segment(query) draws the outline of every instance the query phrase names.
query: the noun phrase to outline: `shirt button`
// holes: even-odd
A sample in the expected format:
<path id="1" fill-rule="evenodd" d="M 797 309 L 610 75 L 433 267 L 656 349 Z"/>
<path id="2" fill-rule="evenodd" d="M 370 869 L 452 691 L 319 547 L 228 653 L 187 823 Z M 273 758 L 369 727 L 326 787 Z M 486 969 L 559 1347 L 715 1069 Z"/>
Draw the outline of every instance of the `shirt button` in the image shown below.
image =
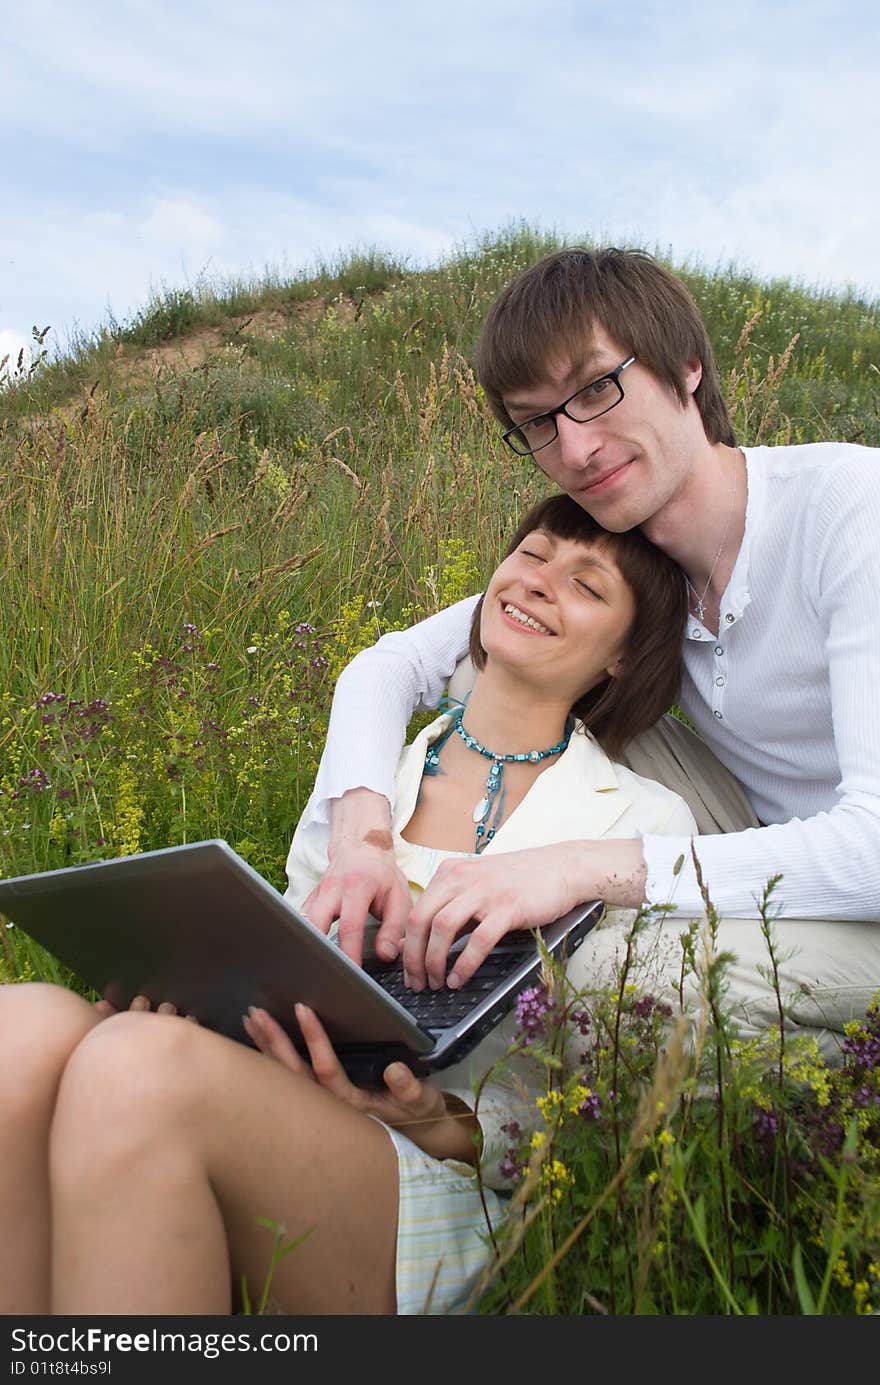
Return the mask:
<path id="1" fill-rule="evenodd" d="M 718 656 L 722 656 L 724 652 L 723 647 L 719 646 L 715 646 L 714 653 Z"/>
<path id="2" fill-rule="evenodd" d="M 701 639 L 701 633 L 700 629 L 695 627 L 692 631 L 693 638 L 697 639 Z"/>
<path id="3" fill-rule="evenodd" d="M 726 622 L 731 623 L 736 619 L 732 613 L 726 613 L 725 618 Z"/>
<path id="4" fill-rule="evenodd" d="M 725 683 L 725 679 L 720 676 L 715 679 L 715 684 L 719 687 L 723 687 Z"/>
<path id="5" fill-rule="evenodd" d="M 715 710 L 714 713 L 715 718 L 719 720 L 723 719 L 722 714 L 719 710 Z"/>

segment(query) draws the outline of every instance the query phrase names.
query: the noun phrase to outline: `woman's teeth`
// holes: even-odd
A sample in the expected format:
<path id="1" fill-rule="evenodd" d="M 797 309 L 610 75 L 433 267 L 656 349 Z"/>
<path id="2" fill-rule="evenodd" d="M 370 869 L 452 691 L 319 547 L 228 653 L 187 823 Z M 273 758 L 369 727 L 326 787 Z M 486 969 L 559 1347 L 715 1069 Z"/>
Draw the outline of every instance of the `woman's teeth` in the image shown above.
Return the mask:
<path id="1" fill-rule="evenodd" d="M 541 633 L 548 635 L 552 633 L 548 628 L 532 617 L 523 612 L 513 604 L 508 603 L 503 608 L 505 613 L 519 623 L 532 628 Z"/>

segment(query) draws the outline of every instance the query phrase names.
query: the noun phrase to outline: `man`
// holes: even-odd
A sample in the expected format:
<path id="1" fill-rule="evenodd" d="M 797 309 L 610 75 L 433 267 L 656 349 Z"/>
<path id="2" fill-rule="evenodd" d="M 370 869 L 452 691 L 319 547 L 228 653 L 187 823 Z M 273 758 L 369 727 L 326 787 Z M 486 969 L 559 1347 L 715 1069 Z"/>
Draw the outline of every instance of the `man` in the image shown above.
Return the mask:
<path id="1" fill-rule="evenodd" d="M 534 462 L 609 531 L 637 527 L 681 564 L 690 597 L 681 706 L 701 737 L 686 768 L 698 787 L 705 778 L 705 744 L 744 787 L 756 816 L 737 816 L 692 839 L 659 837 L 601 843 L 576 840 L 553 847 L 444 864 L 414 908 L 393 859 L 388 804 L 406 723 L 417 706 L 434 706 L 466 652 L 472 601 L 463 602 L 357 656 L 339 681 L 315 794 L 332 825 L 329 873 L 304 907 L 322 929 L 338 918 L 341 944 L 358 960 L 367 910 L 383 918 L 378 950 L 392 957 L 401 946 L 412 986 L 462 984 L 506 930 L 544 923 L 586 897 L 625 907 L 672 901 L 680 917 L 700 915 L 704 903 L 693 855 L 721 920 L 719 945 L 735 953 L 729 990 L 744 1031 L 774 1022 L 777 999 L 759 973 L 769 960 L 756 915 L 766 881 L 781 874 L 775 930 L 786 965 L 782 978 L 794 1023 L 839 1037 L 848 1018 L 861 1015 L 880 980 L 880 733 L 872 699 L 880 683 L 880 474 L 877 450 L 838 444 L 742 449 L 735 445 L 704 325 L 684 286 L 645 253 L 572 249 L 546 257 L 502 291 L 488 314 L 479 347 L 478 374 L 507 445 Z M 479 922 L 447 979 L 450 942 L 474 919 Z M 683 928 L 675 913 L 660 924 L 672 936 Z M 686 762 L 691 753 L 684 739 L 674 753 Z M 593 946 L 609 948 L 597 929 Z"/>

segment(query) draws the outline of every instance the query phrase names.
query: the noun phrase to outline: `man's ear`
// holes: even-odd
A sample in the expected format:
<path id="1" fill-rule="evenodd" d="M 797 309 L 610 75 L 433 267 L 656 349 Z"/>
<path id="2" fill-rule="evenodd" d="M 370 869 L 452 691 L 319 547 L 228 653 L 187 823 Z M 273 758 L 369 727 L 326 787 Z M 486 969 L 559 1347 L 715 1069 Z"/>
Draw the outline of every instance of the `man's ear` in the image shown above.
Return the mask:
<path id="1" fill-rule="evenodd" d="M 699 384 L 702 378 L 703 370 L 702 364 L 697 357 L 686 362 L 684 374 L 685 387 L 688 394 L 692 396 Z"/>

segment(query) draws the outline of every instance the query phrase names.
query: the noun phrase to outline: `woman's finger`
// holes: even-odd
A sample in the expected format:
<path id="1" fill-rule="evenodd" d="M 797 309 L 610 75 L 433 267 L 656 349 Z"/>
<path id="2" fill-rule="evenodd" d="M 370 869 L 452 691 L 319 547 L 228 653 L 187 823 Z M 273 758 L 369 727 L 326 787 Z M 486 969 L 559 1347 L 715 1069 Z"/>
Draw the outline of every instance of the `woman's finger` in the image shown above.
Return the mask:
<path id="1" fill-rule="evenodd" d="M 176 1005 L 171 1002 L 163 1001 L 158 1005 L 157 1010 L 158 1014 L 176 1015 L 178 1013 Z"/>
<path id="2" fill-rule="evenodd" d="M 418 1079 L 415 1075 L 404 1063 L 398 1061 L 386 1067 L 383 1076 L 386 1086 L 397 1104 L 409 1110 L 414 1117 L 427 1118 L 436 1118 L 445 1112 L 445 1103 L 441 1092 Z"/>
<path id="3" fill-rule="evenodd" d="M 363 1109 L 367 1101 L 366 1094 L 353 1084 L 344 1070 L 327 1033 L 314 1011 L 302 1003 L 294 1006 L 298 1024 L 309 1051 L 311 1067 L 317 1081 L 334 1095 L 359 1109 Z"/>
<path id="4" fill-rule="evenodd" d="M 311 1076 L 308 1065 L 297 1051 L 286 1032 L 268 1012 L 261 1008 L 252 1006 L 242 1020 L 246 1032 L 260 1051 L 279 1062 L 290 1070 L 306 1076 Z"/>
<path id="5" fill-rule="evenodd" d="M 151 1007 L 149 999 L 145 995 L 139 994 L 132 999 L 129 1009 L 133 1011 L 149 1011 Z"/>

